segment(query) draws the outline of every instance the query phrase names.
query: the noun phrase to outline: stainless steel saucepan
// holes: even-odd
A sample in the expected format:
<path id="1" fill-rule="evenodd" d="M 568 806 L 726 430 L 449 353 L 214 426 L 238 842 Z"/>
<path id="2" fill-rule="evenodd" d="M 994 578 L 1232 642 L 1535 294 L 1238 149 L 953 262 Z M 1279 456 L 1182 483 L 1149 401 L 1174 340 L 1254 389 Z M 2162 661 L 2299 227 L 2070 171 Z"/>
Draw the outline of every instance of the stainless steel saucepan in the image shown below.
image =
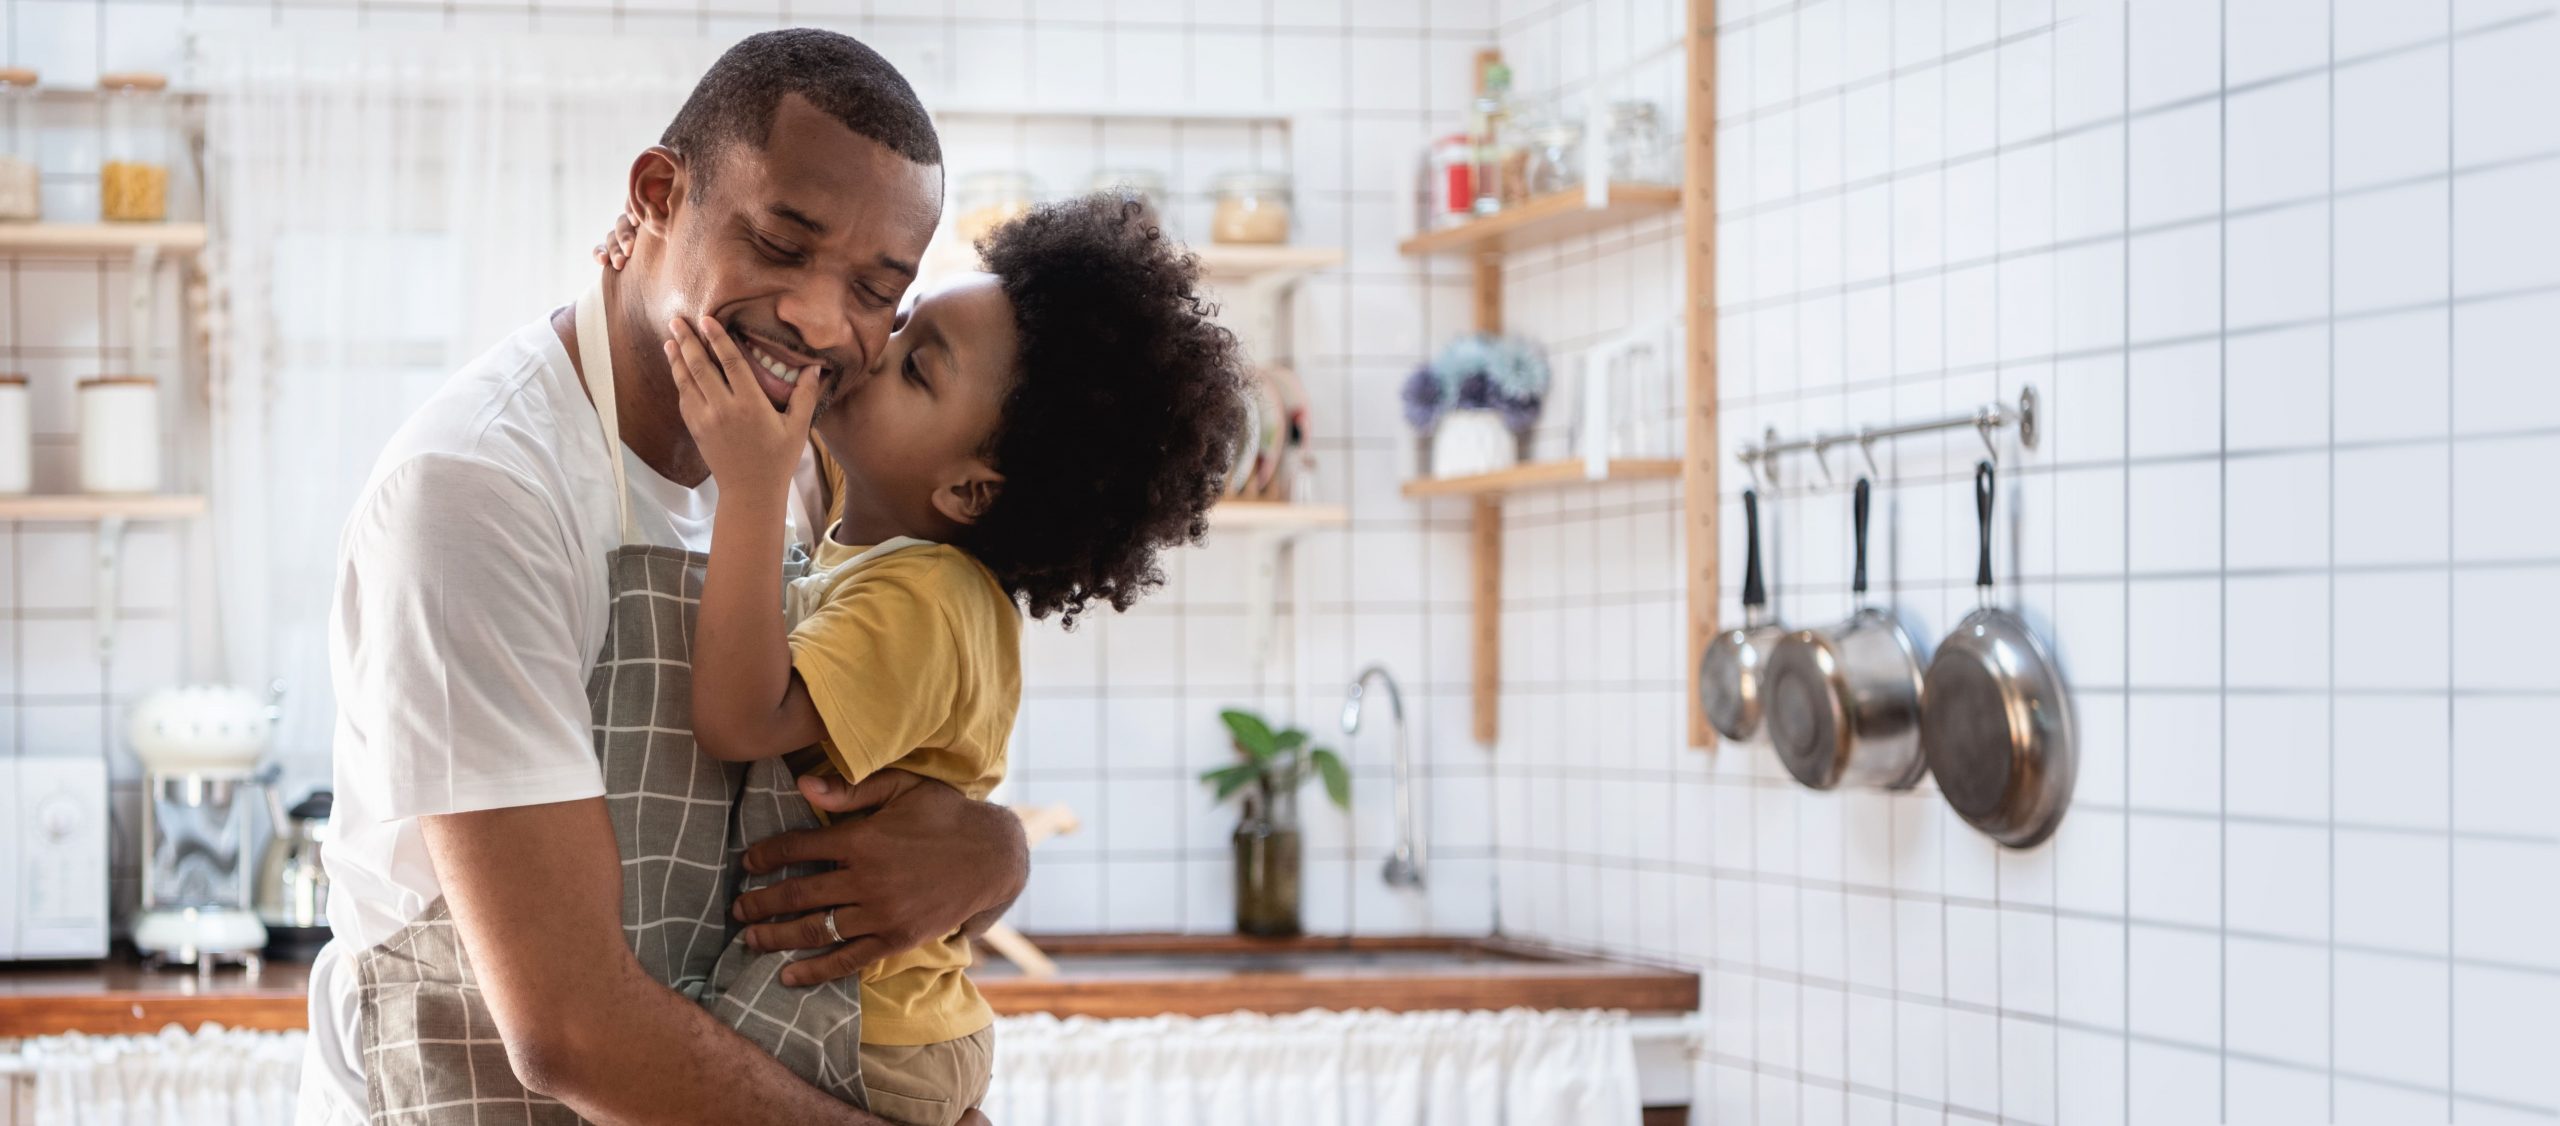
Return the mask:
<path id="1" fill-rule="evenodd" d="M 1917 784 L 1927 768 L 1918 746 L 1922 693 L 1922 669 L 1909 635 L 1892 613 L 1867 605 L 1867 552 L 1870 482 L 1861 476 L 1854 489 L 1855 560 L 1853 582 L 1856 610 L 1847 621 L 1828 630 L 1800 630 L 1787 635 L 1775 646 L 1763 678 L 1765 718 L 1773 746 L 1790 774 L 1812 789 L 1831 789 L 1843 783 L 1903 790 Z"/>
<path id="2" fill-rule="evenodd" d="M 1975 485 L 1980 543 L 1976 578 L 1982 606 L 1962 620 L 1936 652 L 1924 678 L 1928 707 L 1919 732 L 1924 755 L 1950 805 L 1971 825 L 2005 845 L 2025 849 L 2050 836 L 2068 806 L 2076 775 L 2076 744 L 2071 702 L 2058 668 L 2043 641 L 2014 614 L 1995 605 L 1991 565 L 1994 466 L 1986 460 L 1977 466 Z"/>
<path id="3" fill-rule="evenodd" d="M 1712 727 L 1725 738 L 1738 741 L 1753 738 L 1761 725 L 1762 701 L 1761 682 L 1767 659 L 1785 631 L 1771 619 L 1763 581 L 1756 488 L 1741 494 L 1746 523 L 1747 557 L 1742 596 L 1744 623 L 1740 628 L 1724 631 L 1709 643 L 1698 670 L 1701 705 Z"/>

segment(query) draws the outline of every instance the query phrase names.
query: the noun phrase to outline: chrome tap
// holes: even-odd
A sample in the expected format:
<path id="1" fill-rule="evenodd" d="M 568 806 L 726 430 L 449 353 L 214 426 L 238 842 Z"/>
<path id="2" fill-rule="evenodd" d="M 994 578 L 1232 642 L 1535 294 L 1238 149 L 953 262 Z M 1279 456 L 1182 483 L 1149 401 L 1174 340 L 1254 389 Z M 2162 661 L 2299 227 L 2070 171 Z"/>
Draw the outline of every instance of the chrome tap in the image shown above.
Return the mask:
<path id="1" fill-rule="evenodd" d="M 1410 750 L 1405 714 L 1397 682 L 1383 665 L 1373 664 L 1362 670 L 1350 686 L 1342 714 L 1341 727 L 1346 736 L 1359 732 L 1366 687 L 1373 678 L 1384 685 L 1394 727 L 1393 779 L 1398 841 L 1383 870 L 1384 881 L 1392 887 L 1423 887 L 1423 849 L 1418 835 L 1412 788 Z"/>

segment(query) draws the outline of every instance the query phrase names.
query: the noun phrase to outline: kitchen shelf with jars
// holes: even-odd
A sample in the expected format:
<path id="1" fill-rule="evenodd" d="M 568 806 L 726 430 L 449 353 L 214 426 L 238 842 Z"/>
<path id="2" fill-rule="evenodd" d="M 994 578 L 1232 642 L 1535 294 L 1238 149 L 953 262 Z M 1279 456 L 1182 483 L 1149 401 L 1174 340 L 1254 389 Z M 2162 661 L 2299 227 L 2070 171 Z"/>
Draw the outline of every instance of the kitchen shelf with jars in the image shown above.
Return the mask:
<path id="1" fill-rule="evenodd" d="M 1504 498 L 1521 491 L 1683 477 L 1670 390 L 1674 332 L 1669 324 L 1640 328 L 1573 357 L 1571 387 L 1556 387 L 1543 346 L 1503 331 L 1503 265 L 1507 254 L 1679 212 L 1685 203 L 1677 160 L 1658 106 L 1646 100 L 1592 98 L 1586 110 L 1514 96 L 1511 70 L 1496 50 L 1477 54 L 1475 94 L 1466 129 L 1433 142 L 1423 154 L 1414 229 L 1397 247 L 1407 257 L 1464 256 L 1472 266 L 1474 329 L 1447 343 L 1400 387 L 1405 416 L 1418 432 L 1405 497 L 1471 500 L 1473 731 L 1478 742 L 1491 746 L 1499 735 L 1501 533 Z M 1564 456 L 1533 460 L 1531 433 L 1550 404 L 1570 410 Z"/>
<path id="2" fill-rule="evenodd" d="M 0 67 L 0 258 L 130 259 L 130 311 L 123 321 L 134 328 L 117 368 L 79 379 L 75 391 L 78 451 L 67 493 L 36 493 L 28 377 L 0 373 L 0 522 L 67 522 L 96 524 L 97 632 L 102 656 L 114 636 L 117 581 L 123 536 L 132 521 L 190 520 L 208 510 L 205 496 L 165 492 L 162 366 L 183 371 L 183 357 L 166 357 L 150 337 L 163 266 L 178 270 L 185 308 L 192 314 L 203 301 L 202 278 L 194 266 L 208 239 L 204 223 L 169 221 L 172 157 L 192 129 L 163 75 L 142 73 L 106 74 L 94 89 L 44 87 L 38 71 Z M 39 99 L 95 99 L 102 128 L 95 214 L 47 215 L 37 157 Z M 197 338 L 191 322 L 181 336 Z"/>

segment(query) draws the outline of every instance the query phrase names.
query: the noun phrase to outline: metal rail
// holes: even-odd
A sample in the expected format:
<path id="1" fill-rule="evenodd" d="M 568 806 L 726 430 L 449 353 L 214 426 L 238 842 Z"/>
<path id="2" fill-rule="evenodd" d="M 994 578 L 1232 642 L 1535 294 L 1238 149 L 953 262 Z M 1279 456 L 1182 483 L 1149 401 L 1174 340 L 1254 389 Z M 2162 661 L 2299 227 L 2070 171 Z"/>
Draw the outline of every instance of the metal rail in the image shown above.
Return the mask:
<path id="1" fill-rule="evenodd" d="M 1995 402 L 1964 414 L 1923 421 L 1861 428 L 1853 431 L 1820 433 L 1807 437 L 1782 440 L 1774 427 L 1768 429 L 1760 443 L 1743 447 L 1735 456 L 1757 476 L 1777 479 L 1776 461 L 1781 455 L 1798 452 L 1813 452 L 1829 477 L 1828 452 L 1837 446 L 1854 445 L 1867 453 L 1875 442 L 1909 435 L 1965 428 L 1976 429 L 1996 462 L 1999 453 L 1992 432 L 2014 425 L 2024 446 L 2032 449 L 2038 442 L 2036 390 L 2031 386 L 2022 389 L 2015 404 Z"/>

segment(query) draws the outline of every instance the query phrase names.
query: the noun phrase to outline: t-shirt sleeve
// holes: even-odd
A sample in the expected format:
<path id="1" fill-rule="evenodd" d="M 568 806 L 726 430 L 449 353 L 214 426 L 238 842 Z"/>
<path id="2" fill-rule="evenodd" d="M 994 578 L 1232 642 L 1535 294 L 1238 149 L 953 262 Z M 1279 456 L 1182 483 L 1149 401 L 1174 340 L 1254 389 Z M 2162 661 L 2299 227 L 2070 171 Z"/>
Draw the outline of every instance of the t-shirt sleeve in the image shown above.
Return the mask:
<path id="1" fill-rule="evenodd" d="M 388 820 L 597 797 L 605 792 L 590 730 L 581 635 L 575 624 L 591 583 L 555 509 L 516 475 L 468 458 L 427 454 L 393 469 L 375 485 L 350 518 L 342 543 L 332 647 L 342 728 L 338 777 L 370 789 L 374 807 Z"/>
<path id="2" fill-rule="evenodd" d="M 955 634 L 934 593 L 929 577 L 934 563 L 919 569 L 889 561 L 848 585 L 795 626 L 790 637 L 794 666 L 805 683 L 827 733 L 827 745 L 835 765 L 847 778 L 858 779 L 892 764 L 946 728 L 956 711 L 960 653 Z"/>

